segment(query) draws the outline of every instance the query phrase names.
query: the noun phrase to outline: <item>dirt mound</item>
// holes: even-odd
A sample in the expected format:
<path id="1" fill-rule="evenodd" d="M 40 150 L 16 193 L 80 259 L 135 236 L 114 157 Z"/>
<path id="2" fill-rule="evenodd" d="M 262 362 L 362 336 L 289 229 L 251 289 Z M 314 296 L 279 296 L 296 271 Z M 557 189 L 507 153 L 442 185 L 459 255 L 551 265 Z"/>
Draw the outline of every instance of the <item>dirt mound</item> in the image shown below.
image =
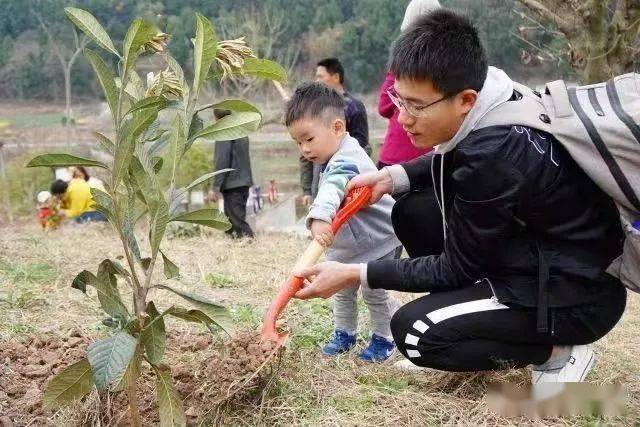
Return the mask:
<path id="1" fill-rule="evenodd" d="M 35 425 L 45 425 L 51 413 L 42 409 L 41 400 L 48 381 L 70 364 L 82 358 L 91 339 L 82 335 L 78 330 L 73 330 L 65 337 L 48 335 L 32 336 L 21 342 L 15 341 L 0 342 L 0 414 L 3 418 L 0 424 L 4 427 L 8 420 L 12 420 L 17 425 L 22 425 L 22 420 L 28 420 Z"/>
<path id="2" fill-rule="evenodd" d="M 280 353 L 271 343 L 260 343 L 260 335 L 255 332 L 239 332 L 226 346 L 214 345 L 211 335 L 187 335 L 170 332 L 167 337 L 167 363 L 171 371 L 175 387 L 182 397 L 188 418 L 192 423 L 205 416 L 222 404 L 249 398 L 270 376 Z M 53 425 L 53 413 L 42 408 L 41 399 L 48 382 L 61 370 L 85 356 L 86 348 L 93 339 L 79 335 L 79 331 L 72 331 L 68 337 L 44 336 L 32 336 L 22 342 L 10 341 L 0 344 L 0 427 L 11 421 L 17 426 L 26 425 Z M 65 422 L 70 425 L 79 425 L 91 419 L 104 425 L 128 425 L 128 405 L 126 393 L 92 392 L 93 397 L 85 398 L 85 404 Z M 159 422 L 154 391 L 155 375 L 145 368 L 137 385 L 138 407 L 145 426 Z"/>

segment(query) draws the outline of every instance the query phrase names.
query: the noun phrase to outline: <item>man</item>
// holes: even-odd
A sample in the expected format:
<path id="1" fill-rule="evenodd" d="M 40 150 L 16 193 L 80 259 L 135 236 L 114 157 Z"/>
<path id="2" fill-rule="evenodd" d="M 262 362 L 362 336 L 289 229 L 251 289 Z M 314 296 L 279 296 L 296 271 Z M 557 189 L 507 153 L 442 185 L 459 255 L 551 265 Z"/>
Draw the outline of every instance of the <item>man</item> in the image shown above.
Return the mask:
<path id="1" fill-rule="evenodd" d="M 245 138 L 229 141 L 217 141 L 214 150 L 214 171 L 230 168 L 234 171 L 214 176 L 213 188 L 209 198 L 217 201 L 221 195 L 224 202 L 224 212 L 233 226 L 226 233 L 234 238 L 248 237 L 253 238 L 254 234 L 246 220 L 246 206 L 250 188 L 253 184 L 249 147 L 249 138 Z M 229 115 L 231 111 L 215 109 L 214 114 L 217 120 Z"/>
<path id="2" fill-rule="evenodd" d="M 532 382 L 582 381 L 595 363 L 591 343 L 606 335 L 620 319 L 626 305 L 626 291 L 619 281 L 604 271 L 621 252 L 622 233 L 619 217 L 612 201 L 589 179 L 552 135 L 519 126 L 498 126 L 482 128 L 480 121 L 490 109 L 519 96 L 505 72 L 489 66 L 475 27 L 463 17 L 442 9 L 426 15 L 399 37 L 394 46 L 390 67 L 397 80 L 390 94 L 400 110 L 399 120 L 418 148 L 436 147 L 436 156 L 425 155 L 413 161 L 354 178 L 348 187 L 372 185 L 374 203 L 385 193 L 407 193 L 396 203 L 392 217 L 395 231 L 412 258 L 356 264 L 325 263 L 297 273 L 311 281 L 297 294 L 298 298 L 326 297 L 348 286 L 366 283 L 372 288 L 411 292 L 431 292 L 398 309 L 390 326 L 399 350 L 414 365 L 452 371 L 494 370 L 533 365 Z"/>
<path id="3" fill-rule="evenodd" d="M 346 104 L 345 108 L 346 128 L 350 135 L 357 140 L 366 153 L 370 156 L 373 151 L 369 142 L 367 113 L 364 104 L 347 92 L 344 86 L 345 80 L 345 73 L 344 68 L 338 59 L 332 58 L 327 58 L 318 62 L 316 69 L 315 80 L 324 84 L 334 89 L 343 96 Z M 300 156 L 301 174 L 301 183 L 304 195 L 303 201 L 305 205 L 309 204 L 317 191 L 319 176 L 321 170 L 321 166 L 316 166 L 315 169 L 313 164 Z"/>

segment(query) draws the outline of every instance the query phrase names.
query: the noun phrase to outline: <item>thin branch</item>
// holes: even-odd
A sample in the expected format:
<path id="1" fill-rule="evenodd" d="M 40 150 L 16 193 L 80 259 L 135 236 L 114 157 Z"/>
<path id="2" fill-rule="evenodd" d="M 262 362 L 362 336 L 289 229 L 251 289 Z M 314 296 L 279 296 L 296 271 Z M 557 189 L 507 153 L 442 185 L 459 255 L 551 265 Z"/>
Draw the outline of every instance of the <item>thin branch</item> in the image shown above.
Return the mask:
<path id="1" fill-rule="evenodd" d="M 560 59 L 560 58 L 552 54 L 548 51 L 538 46 L 527 40 L 516 33 L 515 32 L 511 32 L 511 36 L 512 35 L 518 39 L 523 42 L 544 54 L 548 56 L 552 59 Z"/>
<path id="2" fill-rule="evenodd" d="M 573 34 L 577 31 L 577 27 L 570 22 L 551 10 L 545 5 L 541 2 L 536 0 L 517 0 L 521 3 L 528 8 L 534 11 L 545 18 L 550 20 L 554 22 L 562 32 L 566 34 L 567 36 Z"/>
<path id="3" fill-rule="evenodd" d="M 66 59 L 61 50 L 58 44 L 55 40 L 41 16 L 37 13 L 31 7 L 31 13 L 35 16 L 50 42 L 54 51 L 60 63 L 64 70 L 67 66 Z"/>

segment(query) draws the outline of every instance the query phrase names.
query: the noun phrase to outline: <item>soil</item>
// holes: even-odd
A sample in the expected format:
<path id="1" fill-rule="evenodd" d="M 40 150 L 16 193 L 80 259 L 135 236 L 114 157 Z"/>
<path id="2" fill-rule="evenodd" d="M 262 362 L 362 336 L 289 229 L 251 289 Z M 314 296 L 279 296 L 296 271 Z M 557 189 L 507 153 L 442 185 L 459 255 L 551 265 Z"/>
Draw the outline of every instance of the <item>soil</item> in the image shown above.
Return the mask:
<path id="1" fill-rule="evenodd" d="M 166 353 L 176 389 L 182 397 L 188 421 L 193 424 L 221 406 L 252 398 L 271 376 L 281 351 L 269 342 L 261 343 L 258 332 L 238 332 L 233 339 L 225 345 L 213 342 L 211 335 L 187 335 L 176 333 L 168 333 Z M 32 425 L 54 425 L 52 411 L 42 409 L 41 400 L 47 384 L 61 370 L 85 356 L 86 348 L 94 339 L 83 335 L 77 330 L 72 330 L 64 337 L 49 335 L 30 336 L 23 341 L 0 342 L 0 427 Z M 128 425 L 128 405 L 126 393 L 95 392 L 84 398 L 84 404 L 73 414 L 78 426 L 90 420 L 105 425 Z M 154 390 L 155 377 L 150 369 L 144 369 L 137 387 L 138 407 L 145 426 L 159 422 Z M 176 356 L 183 361 L 175 361 Z"/>

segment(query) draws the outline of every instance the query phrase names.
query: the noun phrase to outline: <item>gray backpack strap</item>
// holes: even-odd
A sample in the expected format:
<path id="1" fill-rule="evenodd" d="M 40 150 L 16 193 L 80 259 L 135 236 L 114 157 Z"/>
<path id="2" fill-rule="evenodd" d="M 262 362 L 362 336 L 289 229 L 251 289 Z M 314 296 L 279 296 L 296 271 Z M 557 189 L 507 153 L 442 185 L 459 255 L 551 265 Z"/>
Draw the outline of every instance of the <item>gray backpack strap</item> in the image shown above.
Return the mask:
<path id="1" fill-rule="evenodd" d="M 474 129 L 479 129 L 494 126 L 512 126 L 516 125 L 523 126 L 549 133 L 551 132 L 550 119 L 542 99 L 529 88 L 514 81 L 514 89 L 521 95 L 521 99 L 507 101 L 490 110 L 479 122 Z"/>
<path id="2" fill-rule="evenodd" d="M 573 115 L 574 113 L 568 94 L 566 85 L 563 80 L 557 80 L 547 84 L 546 89 L 544 93 L 551 96 L 551 104 L 554 110 L 549 116 L 558 118 L 569 117 Z"/>

